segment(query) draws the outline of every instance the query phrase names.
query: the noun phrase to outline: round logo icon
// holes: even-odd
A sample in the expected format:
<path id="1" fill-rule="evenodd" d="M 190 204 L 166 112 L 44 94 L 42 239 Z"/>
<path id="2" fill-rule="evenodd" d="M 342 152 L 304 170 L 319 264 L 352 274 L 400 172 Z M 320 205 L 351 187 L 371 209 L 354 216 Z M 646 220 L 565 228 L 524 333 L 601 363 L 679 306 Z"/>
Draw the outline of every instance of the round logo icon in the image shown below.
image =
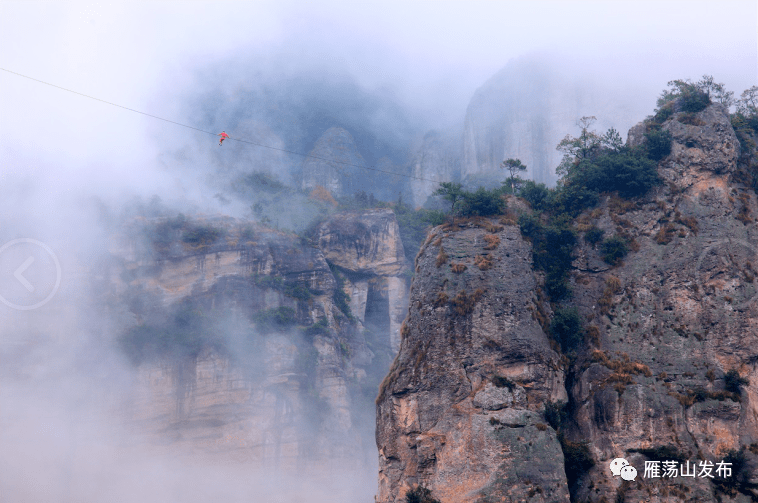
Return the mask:
<path id="1" fill-rule="evenodd" d="M 628 461 L 623 458 L 615 458 L 610 464 L 610 469 L 613 475 L 616 476 L 620 475 L 620 472 L 623 467 L 629 465 Z"/>
<path id="2" fill-rule="evenodd" d="M 50 247 L 40 241 L 29 238 L 19 238 L 5 243 L 0 249 L 0 302 L 13 309 L 20 310 L 31 310 L 41 307 L 53 298 L 59 288 L 61 279 L 61 268 L 57 257 Z"/>
<path id="3" fill-rule="evenodd" d="M 637 473 L 636 469 L 630 465 L 624 465 L 620 471 L 620 475 L 622 479 L 628 481 L 632 481 L 636 479 Z"/>

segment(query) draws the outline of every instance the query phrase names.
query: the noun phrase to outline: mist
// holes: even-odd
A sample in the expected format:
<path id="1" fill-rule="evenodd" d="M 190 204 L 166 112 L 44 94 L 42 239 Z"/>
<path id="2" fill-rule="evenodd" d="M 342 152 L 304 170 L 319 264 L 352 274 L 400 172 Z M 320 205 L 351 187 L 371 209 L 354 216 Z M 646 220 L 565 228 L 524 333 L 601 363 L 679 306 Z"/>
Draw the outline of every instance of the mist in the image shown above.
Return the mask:
<path id="1" fill-rule="evenodd" d="M 60 265 L 60 283 L 52 297 L 35 309 L 22 310 L 0 303 L 0 501 L 143 501 L 192 503 L 201 501 L 370 502 L 376 491 L 376 449 L 372 442 L 373 401 L 362 410 L 361 447 L 368 461 L 356 469 L 336 464 L 306 473 L 258 465 L 247 459 L 237 464 L 213 455 L 214 443 L 171 441 L 170 431 L 151 429 L 134 401 L 149 379 L 138 371 L 118 338 L 141 322 L 125 298 L 114 257 L 124 257 L 129 246 L 127 227 L 145 220 L 161 224 L 182 214 L 192 219 L 229 218 L 229 233 L 248 222 L 300 233 L 332 211 L 302 188 L 306 157 L 330 128 L 347 130 L 355 144 L 354 159 L 385 172 L 343 166 L 345 198 L 361 190 L 385 201 L 413 200 L 415 190 L 410 184 L 427 133 L 439 131 L 449 152 L 462 151 L 464 121 L 473 96 L 507 64 L 534 58 L 547 61 L 556 80 L 590 86 L 615 106 L 651 112 L 667 81 L 712 75 L 737 95 L 758 82 L 758 8 L 753 1 L 701 2 L 546 2 L 241 2 L 39 2 L 6 0 L 0 3 L 0 69 L 0 88 L 0 247 L 22 238 L 46 244 Z M 28 248 L 0 254 L 0 296 L 28 306 L 43 300 L 56 266 L 52 256 L 37 248 L 24 276 L 38 285 L 38 292 L 25 291 L 15 276 Z M 232 359 L 246 352 L 240 334 L 256 330 L 230 307 L 212 323 Z M 164 307 L 149 315 L 164 324 L 169 309 Z M 219 147 L 216 135 L 223 130 L 233 138 Z"/>

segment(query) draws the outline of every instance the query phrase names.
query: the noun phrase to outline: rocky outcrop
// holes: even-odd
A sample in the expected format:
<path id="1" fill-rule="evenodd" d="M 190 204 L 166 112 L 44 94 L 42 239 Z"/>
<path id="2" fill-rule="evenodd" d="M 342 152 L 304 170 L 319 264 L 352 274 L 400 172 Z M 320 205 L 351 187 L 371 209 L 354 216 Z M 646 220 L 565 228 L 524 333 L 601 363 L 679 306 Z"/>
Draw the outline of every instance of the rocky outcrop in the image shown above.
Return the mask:
<path id="1" fill-rule="evenodd" d="M 572 299 L 584 326 L 584 339 L 574 355 L 564 356 L 546 333 L 550 311 L 540 295 L 540 277 L 530 268 L 531 250 L 515 225 L 498 229 L 493 221 L 478 224 L 487 227 L 435 228 L 420 253 L 400 350 L 377 400 L 377 444 L 379 448 L 379 502 L 400 503 L 408 489 L 425 485 L 442 503 L 538 500 L 595 502 L 628 501 L 748 501 L 758 499 L 758 293 L 756 289 L 758 250 L 758 201 L 754 192 L 737 182 L 740 147 L 724 108 L 714 104 L 698 114 L 675 114 L 661 126 L 673 136 L 672 153 L 659 162 L 659 173 L 665 182 L 640 200 L 627 201 L 605 194 L 599 206 L 576 219 L 580 233 L 594 226 L 628 241 L 631 252 L 617 265 L 605 263 L 599 249 L 579 238 L 572 276 Z M 732 460 L 732 477 L 677 477 L 651 477 L 644 472 L 647 461 L 718 462 Z M 634 482 L 611 476 L 608 464 L 617 457 L 626 458 L 639 474 Z M 546 401 L 567 400 L 566 417 L 560 424 L 560 443 L 546 410 Z M 630 132 L 629 143 L 642 142 L 645 124 Z"/>
<path id="2" fill-rule="evenodd" d="M 334 465 L 364 471 L 373 464 L 373 423 L 363 419 L 371 416 L 376 389 L 387 368 L 391 341 L 389 331 L 406 310 L 393 305 L 404 300 L 405 279 L 399 289 L 395 284 L 404 270 L 404 256 L 394 215 L 389 209 L 337 215 L 323 225 L 316 247 L 297 236 L 226 217 L 137 219 L 114 241 L 108 273 L 111 305 L 131 327 L 119 338 L 121 347 L 136 365 L 136 383 L 126 408 L 131 425 L 144 434 L 152 445 L 166 445 L 169 452 L 195 453 L 216 463 L 245 463 L 253 467 L 303 473 Z M 351 312 L 341 301 L 340 288 L 350 295 Z"/>
<path id="3" fill-rule="evenodd" d="M 405 274 L 407 267 L 398 225 L 393 212 L 388 209 L 373 209 L 357 213 L 343 213 L 335 215 L 321 225 L 317 232 L 317 242 L 325 257 L 330 263 L 350 273 L 346 279 L 346 290 L 351 298 L 351 312 L 364 324 L 368 297 L 385 300 L 388 304 L 390 344 L 394 352 L 398 350 L 400 338 L 400 328 L 407 306 L 407 291 Z"/>
<path id="4" fill-rule="evenodd" d="M 434 229 L 419 253 L 400 352 L 382 386 L 377 403 L 377 444 L 379 448 L 379 501 L 383 503 L 404 501 L 405 492 L 419 484 L 428 487 L 443 502 L 477 501 L 486 495 L 497 497 L 517 486 L 520 494 L 541 487 L 537 501 L 568 500 L 568 490 L 562 468 L 562 454 L 555 432 L 545 425 L 540 410 L 545 401 L 566 398 L 559 355 L 553 351 L 537 320 L 548 308 L 536 294 L 537 279 L 531 269 L 530 246 L 513 226 L 504 228 L 495 222 L 484 221 L 482 228 L 474 226 L 455 231 L 441 227 Z"/>
<path id="5" fill-rule="evenodd" d="M 659 163 L 659 172 L 666 184 L 644 199 L 623 207 L 607 199 L 595 223 L 608 234 L 626 234 L 636 249 L 619 266 L 603 272 L 579 272 L 575 277 L 575 299 L 598 341 L 576 368 L 576 378 L 570 390 L 575 404 L 576 439 L 587 439 L 598 464 L 585 475 L 576 496 L 579 500 L 597 502 L 620 498 L 626 501 L 667 501 L 666 494 L 682 491 L 696 501 L 716 501 L 724 495 L 714 493 L 714 485 L 704 478 L 661 480 L 638 479 L 630 485 L 607 476 L 607 464 L 620 455 L 641 471 L 645 461 L 661 459 L 650 451 L 670 446 L 684 461 L 722 461 L 730 451 L 753 446 L 744 452 L 748 463 L 731 480 L 733 487 L 755 467 L 758 436 L 758 309 L 752 271 L 758 249 L 755 216 L 758 212 L 755 193 L 732 181 L 740 148 L 724 107 L 714 104 L 694 117 L 677 113 L 661 127 L 673 137 L 672 152 Z M 728 390 L 726 374 L 733 370 L 749 384 L 735 394 Z M 578 250 L 578 256 L 599 259 L 598 252 L 585 244 Z M 758 497 L 756 488 L 741 487 L 744 492 Z M 732 489 L 738 501 L 746 497 Z"/>
<path id="6" fill-rule="evenodd" d="M 359 185 L 359 178 L 364 172 L 358 166 L 365 166 L 364 158 L 359 153 L 352 135 L 344 129 L 337 127 L 332 127 L 322 134 L 303 163 L 302 172 L 301 189 L 308 192 L 319 186 L 324 187 L 334 196 L 338 197 L 346 195 L 351 196 Z"/>
<path id="7" fill-rule="evenodd" d="M 318 246 L 323 252 L 330 263 L 357 273 L 380 275 L 398 275 L 403 271 L 405 264 L 403 245 L 400 239 L 399 228 L 393 212 L 388 209 L 372 209 L 357 213 L 341 213 L 334 216 L 319 227 L 317 238 Z"/>
<path id="8" fill-rule="evenodd" d="M 610 97 L 629 95 L 629 89 L 610 92 L 578 74 L 575 70 L 561 69 L 562 63 L 538 57 L 530 57 L 512 61 L 477 90 L 467 108 L 464 126 L 462 180 L 469 185 L 486 184 L 497 185 L 508 176 L 500 166 L 505 158 L 518 158 L 528 167 L 527 172 L 520 174 L 522 178 L 553 185 L 557 179 L 555 171 L 563 155 L 554 148 L 567 134 L 578 135 L 577 120 L 583 116 L 594 116 L 599 119 L 595 126 L 601 133 L 611 127 L 625 132 L 645 111 Z"/>

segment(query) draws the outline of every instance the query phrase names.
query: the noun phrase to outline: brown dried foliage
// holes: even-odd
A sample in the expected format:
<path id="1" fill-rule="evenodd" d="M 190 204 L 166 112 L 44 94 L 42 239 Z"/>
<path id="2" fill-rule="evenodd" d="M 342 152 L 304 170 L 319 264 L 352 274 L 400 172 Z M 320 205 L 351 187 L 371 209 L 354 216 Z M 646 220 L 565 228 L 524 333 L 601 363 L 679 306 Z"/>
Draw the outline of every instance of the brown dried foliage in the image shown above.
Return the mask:
<path id="1" fill-rule="evenodd" d="M 661 244 L 668 244 L 673 238 L 675 232 L 674 225 L 670 223 L 665 223 L 659 230 L 655 237 L 656 243 Z"/>
<path id="2" fill-rule="evenodd" d="M 403 321 L 400 332 L 402 337 L 402 339 L 404 339 L 410 335 L 410 329 L 406 323 L 407 322 Z"/>
<path id="3" fill-rule="evenodd" d="M 600 332 L 598 327 L 594 325 L 590 325 L 587 329 L 587 334 L 589 339 L 592 344 L 598 347 L 600 346 Z"/>
<path id="4" fill-rule="evenodd" d="M 447 262 L 448 259 L 448 255 L 447 255 L 442 247 L 440 247 L 440 249 L 436 258 L 436 267 L 438 268 L 440 267 Z"/>
<path id="5" fill-rule="evenodd" d="M 460 263 L 451 263 L 451 266 L 452 272 L 458 274 L 464 272 L 467 268 L 468 267 L 464 264 Z"/>
<path id="6" fill-rule="evenodd" d="M 439 292 L 434 302 L 434 307 L 437 308 L 442 307 L 446 305 L 449 299 L 448 295 L 444 292 Z"/>
<path id="7" fill-rule="evenodd" d="M 470 314 L 474 309 L 476 304 L 480 299 L 484 293 L 483 289 L 478 289 L 470 295 L 468 295 L 462 290 L 451 300 L 451 304 L 455 312 L 460 316 L 464 316 Z"/>
<path id="8" fill-rule="evenodd" d="M 674 392 L 669 392 L 668 394 L 676 398 L 685 408 L 690 406 L 697 402 L 700 402 L 709 399 L 714 399 L 719 401 L 723 401 L 727 399 L 731 400 L 735 402 L 740 402 L 741 398 L 739 394 L 726 391 L 711 392 L 701 388 L 699 389 L 690 389 L 686 390 L 686 394 L 682 394 Z"/>
<path id="9" fill-rule="evenodd" d="M 612 195 L 609 201 L 609 213 L 617 215 L 621 215 L 629 211 L 636 210 L 640 207 L 638 205 L 636 202 L 625 199 Z"/>
<path id="10" fill-rule="evenodd" d="M 329 191 L 329 190 L 322 186 L 318 185 L 311 191 L 310 196 L 312 198 L 321 201 L 336 207 L 338 203 Z"/>
<path id="11" fill-rule="evenodd" d="M 750 223 L 753 223 L 753 219 L 750 217 L 748 204 L 749 198 L 746 194 L 740 194 L 739 198 L 742 204 L 737 216 L 735 218 L 743 223 L 744 226 Z"/>
<path id="12" fill-rule="evenodd" d="M 742 272 L 744 273 L 745 278 L 749 283 L 753 283 L 754 281 L 756 276 L 756 272 L 753 267 L 751 262 L 747 261 L 749 262 L 746 262 Z"/>
<path id="13" fill-rule="evenodd" d="M 602 295 L 598 300 L 598 304 L 600 307 L 601 314 L 607 315 L 613 305 L 613 296 L 621 290 L 621 284 L 619 278 L 611 275 L 606 280 L 606 286 Z"/>
<path id="14" fill-rule="evenodd" d="M 484 250 L 493 250 L 497 248 L 500 243 L 499 237 L 493 234 L 487 234 L 483 237 L 487 244 L 485 245 Z"/>
<path id="15" fill-rule="evenodd" d="M 651 377 L 652 373 L 647 365 L 637 362 L 631 361 L 626 353 L 621 355 L 622 359 L 611 360 L 604 351 L 597 350 L 592 350 L 592 361 L 600 363 L 604 366 L 620 374 L 638 375 L 640 374 L 646 377 Z"/>
<path id="16" fill-rule="evenodd" d="M 504 227 L 499 225 L 493 224 L 493 223 L 486 220 L 480 222 L 478 222 L 478 226 L 485 229 L 487 232 L 495 234 L 504 230 Z"/>
<path id="17" fill-rule="evenodd" d="M 492 258 L 488 255 L 476 255 L 474 261 L 475 265 L 481 270 L 486 270 L 490 269 L 493 265 Z"/>
<path id="18" fill-rule="evenodd" d="M 621 283 L 619 278 L 610 274 L 606 279 L 605 282 L 607 288 L 611 290 L 613 294 L 621 292 Z"/>
<path id="19" fill-rule="evenodd" d="M 707 124 L 694 113 L 689 112 L 685 112 L 677 115 L 677 121 L 684 124 L 695 126 L 703 126 Z"/>
<path id="20" fill-rule="evenodd" d="M 691 232 L 696 236 L 698 232 L 698 226 L 696 218 L 692 217 L 693 216 L 685 217 L 677 216 L 676 221 L 690 229 Z"/>

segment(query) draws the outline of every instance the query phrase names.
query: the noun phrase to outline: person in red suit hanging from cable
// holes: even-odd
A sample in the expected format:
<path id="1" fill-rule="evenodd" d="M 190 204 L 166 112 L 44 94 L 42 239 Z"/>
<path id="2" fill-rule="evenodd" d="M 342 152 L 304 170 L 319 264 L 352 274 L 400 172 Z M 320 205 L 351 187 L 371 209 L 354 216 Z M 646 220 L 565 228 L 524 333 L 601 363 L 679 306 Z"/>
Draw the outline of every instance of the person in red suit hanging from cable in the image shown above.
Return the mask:
<path id="1" fill-rule="evenodd" d="M 223 132 L 219 134 L 216 136 L 220 136 L 219 146 L 221 146 L 224 140 L 229 138 L 229 135 L 226 134 L 225 131 L 221 131 Z"/>

